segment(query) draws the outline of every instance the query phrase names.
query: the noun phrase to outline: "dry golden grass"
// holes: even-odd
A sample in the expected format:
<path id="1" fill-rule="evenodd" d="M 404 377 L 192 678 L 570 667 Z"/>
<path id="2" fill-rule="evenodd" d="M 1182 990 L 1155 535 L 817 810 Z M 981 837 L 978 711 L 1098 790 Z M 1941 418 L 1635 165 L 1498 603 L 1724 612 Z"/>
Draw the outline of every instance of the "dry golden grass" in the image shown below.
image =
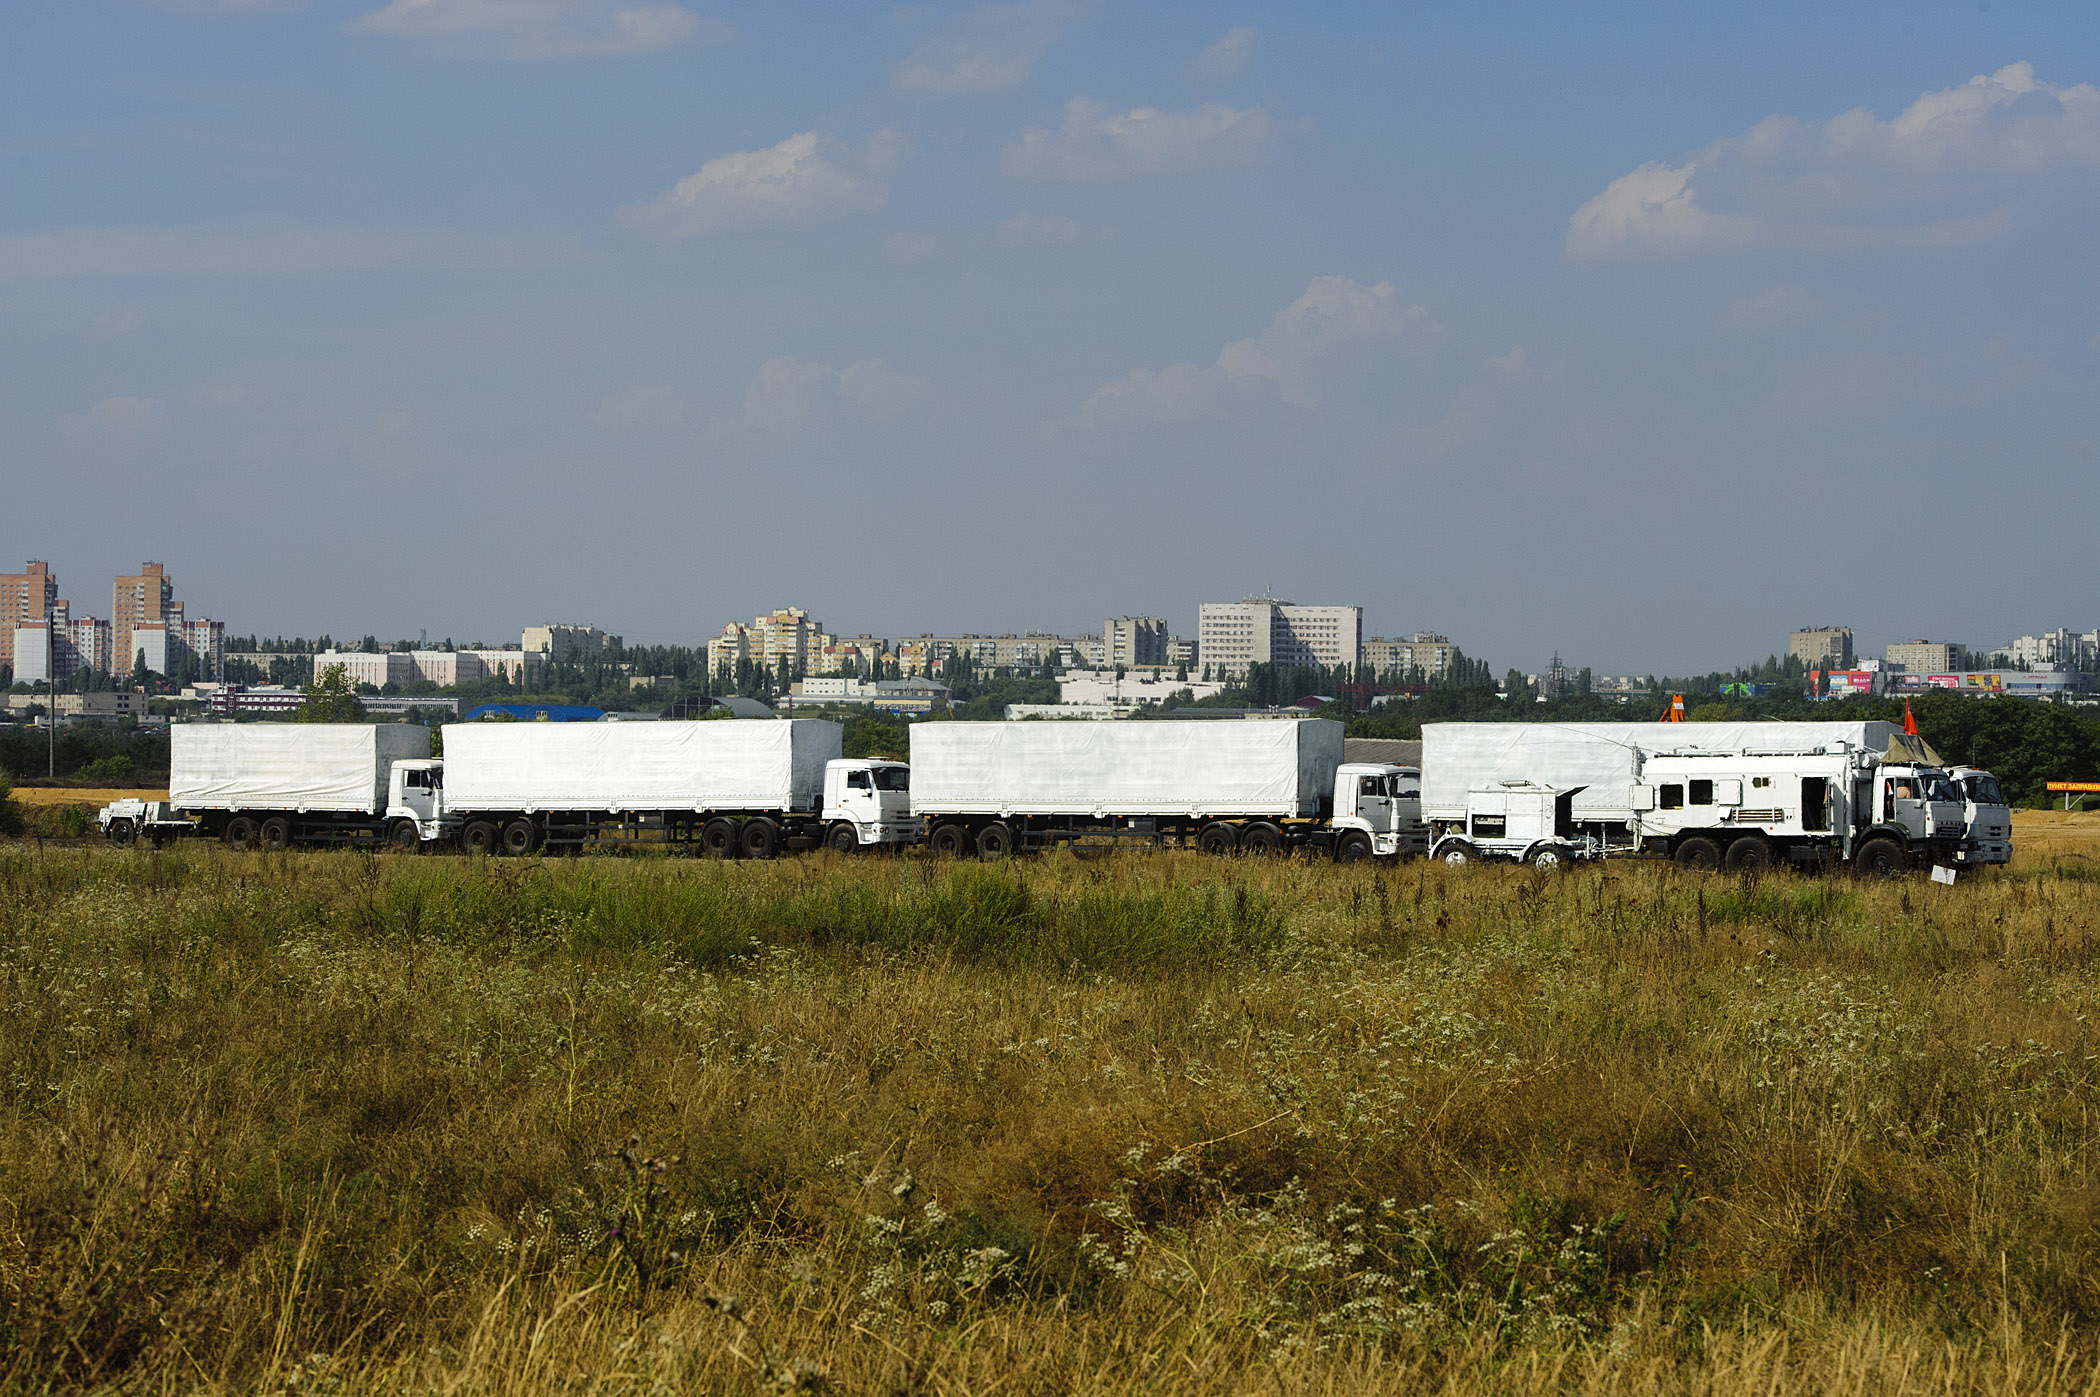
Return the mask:
<path id="1" fill-rule="evenodd" d="M 103 805 L 119 799 L 134 798 L 151 801 L 168 799 L 168 790 L 59 787 L 30 787 L 16 786 L 13 791 L 14 800 L 25 806 L 70 805 L 89 805 L 98 809 Z"/>
<path id="2" fill-rule="evenodd" d="M 2091 1388 L 2100 1305 L 2100 1178 L 2094 1175 L 2100 889 L 2081 860 L 2026 849 L 2012 873 L 1940 886 L 1776 877 L 1748 883 L 1625 864 L 1545 879 L 1521 869 L 1218 864 L 1189 856 L 1053 857 L 1000 869 L 828 856 L 763 864 L 231 854 L 203 844 L 161 852 L 0 848 L 0 1373 L 12 1388 L 485 1393 L 770 1391 L 824 1384 L 840 1392 L 2056 1392 Z"/>

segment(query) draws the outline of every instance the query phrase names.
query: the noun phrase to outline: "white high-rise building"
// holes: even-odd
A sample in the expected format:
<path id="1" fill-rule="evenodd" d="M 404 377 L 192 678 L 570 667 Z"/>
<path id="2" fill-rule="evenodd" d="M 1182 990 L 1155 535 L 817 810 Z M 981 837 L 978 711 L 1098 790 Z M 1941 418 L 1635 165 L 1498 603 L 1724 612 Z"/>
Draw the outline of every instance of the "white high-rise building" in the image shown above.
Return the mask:
<path id="1" fill-rule="evenodd" d="M 1308 606 L 1263 596 L 1234 603 L 1204 603 L 1199 610 L 1198 653 L 1215 677 L 1242 677 L 1253 662 L 1287 665 L 1356 665 L 1360 659 L 1362 612 L 1361 606 Z"/>

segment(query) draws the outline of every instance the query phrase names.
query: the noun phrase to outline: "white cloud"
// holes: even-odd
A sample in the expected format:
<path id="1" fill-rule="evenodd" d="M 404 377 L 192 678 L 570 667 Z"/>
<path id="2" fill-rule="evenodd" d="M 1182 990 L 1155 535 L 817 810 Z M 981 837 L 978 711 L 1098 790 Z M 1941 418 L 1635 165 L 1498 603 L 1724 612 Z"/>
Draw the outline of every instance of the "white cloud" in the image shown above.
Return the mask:
<path id="1" fill-rule="evenodd" d="M 1318 277 L 1258 335 L 1226 344 L 1209 369 L 1188 362 L 1157 370 L 1142 368 L 1093 392 L 1080 406 L 1079 420 L 1087 425 L 1136 416 L 1172 420 L 1196 417 L 1222 400 L 1234 382 L 1267 383 L 1286 402 L 1306 410 L 1318 407 L 1322 383 L 1340 363 L 1372 343 L 1404 336 L 1428 336 L 1436 330 L 1422 306 L 1401 306 L 1391 282 L 1367 286 L 1342 276 Z"/>
<path id="2" fill-rule="evenodd" d="M 997 228 L 998 242 L 1010 246 L 1067 246 L 1106 238 L 1111 235 L 1108 227 L 1089 224 L 1063 215 L 1043 215 L 1024 211 L 1001 221 Z"/>
<path id="3" fill-rule="evenodd" d="M 427 267 L 457 270 L 533 270 L 574 259 L 574 249 L 565 244 L 540 238 L 371 229 L 260 226 L 230 227 L 72 229 L 60 232 L 0 234 L 0 281 L 155 275 L 252 276 Z"/>
<path id="4" fill-rule="evenodd" d="M 126 444 L 133 442 L 160 419 L 163 405 L 160 399 L 134 396 L 119 396 L 103 399 L 81 413 L 68 415 L 60 419 L 61 429 L 69 439 L 82 442 L 96 440 Z"/>
<path id="5" fill-rule="evenodd" d="M 1243 69 L 1251 56 L 1255 42 L 1261 37 L 1261 30 L 1252 27 L 1241 26 L 1230 29 L 1198 54 L 1189 64 L 1189 76 L 1199 80 L 1218 80 L 1234 75 Z"/>
<path id="6" fill-rule="evenodd" d="M 1505 354 L 1498 356 L 1490 356 L 1488 362 L 1512 376 L 1522 375 L 1528 369 L 1528 354 L 1522 346 L 1514 346 Z"/>
<path id="7" fill-rule="evenodd" d="M 824 363 L 800 361 L 783 355 L 763 363 L 745 391 L 742 412 L 734 418 L 717 417 L 710 423 L 710 436 L 720 444 L 793 442 L 817 422 L 840 413 L 866 420 L 885 421 L 904 409 L 929 381 L 888 370 L 880 360 L 859 360 L 840 370 Z"/>
<path id="8" fill-rule="evenodd" d="M 1140 107 L 1121 114 L 1105 114 L 1101 105 L 1084 96 L 1070 100 L 1059 129 L 1031 128 L 1009 140 L 1003 158 L 1006 171 L 1016 175 L 1090 181 L 1116 178 L 1175 168 L 1241 166 L 1259 161 L 1273 145 L 1278 126 L 1262 107 L 1236 108 L 1214 101 L 1187 112 L 1175 113 Z"/>
<path id="9" fill-rule="evenodd" d="M 1073 0 L 1027 0 L 1023 3 L 986 5 L 969 16 L 961 35 L 931 39 L 921 44 L 892 71 L 893 83 L 899 91 L 940 96 L 977 95 L 1012 90 L 1027 81 L 1040 57 L 1059 37 L 1065 25 L 1087 8 Z"/>
<path id="10" fill-rule="evenodd" d="M 2100 90 L 2089 84 L 2061 87 L 2036 79 L 2030 64 L 2016 63 L 1952 89 L 1925 93 L 1891 121 L 1859 108 L 1820 123 L 1773 115 L 1740 136 L 1717 140 L 1681 164 L 1650 162 L 1619 178 L 1575 211 L 1567 231 L 1566 252 L 1574 260 L 1643 253 L 1681 253 L 1766 245 L 1818 247 L 1956 244 L 1998 237 L 2014 224 L 2006 203 L 2042 186 L 2061 171 L 2088 172 L 2100 165 Z"/>
<path id="11" fill-rule="evenodd" d="M 660 385 L 637 385 L 606 396 L 590 412 L 591 421 L 600 426 L 620 430 L 661 430 L 677 425 L 685 416 L 686 406 L 671 388 Z"/>
<path id="12" fill-rule="evenodd" d="M 453 52 L 524 60 L 623 55 L 666 49 L 691 42 L 721 42 L 730 36 L 727 27 L 673 3 L 634 3 L 630 0 L 391 0 L 387 4 L 350 22 L 350 32 L 417 39 Z"/>
<path id="13" fill-rule="evenodd" d="M 622 221 L 658 237 L 684 237 L 761 224 L 797 222 L 882 206 L 888 194 L 882 186 L 827 159 L 814 132 L 804 132 L 763 150 L 732 153 L 707 161 L 697 173 L 682 180 L 650 202 L 621 210 Z"/>

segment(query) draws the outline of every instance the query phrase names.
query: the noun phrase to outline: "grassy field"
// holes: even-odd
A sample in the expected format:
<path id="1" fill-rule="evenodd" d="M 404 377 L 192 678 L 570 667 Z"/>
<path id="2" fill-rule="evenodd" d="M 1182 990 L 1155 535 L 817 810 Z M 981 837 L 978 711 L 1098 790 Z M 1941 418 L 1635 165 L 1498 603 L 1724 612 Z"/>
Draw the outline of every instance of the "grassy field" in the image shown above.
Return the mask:
<path id="1" fill-rule="evenodd" d="M 1779 876 L 1748 882 L 1627 864 L 1548 878 L 1515 869 L 1214 863 L 1191 856 L 1052 857 L 994 869 L 905 858 L 712 864 L 643 859 L 502 860 L 0 845 L 0 1368 L 8 1390 L 495 1393 L 850 1392 L 2052 1392 L 2092 1387 L 2100 1335 L 2100 1197 L 2093 1084 L 2100 1057 L 2100 820 L 2022 818 L 2020 865 L 1955 887 Z"/>

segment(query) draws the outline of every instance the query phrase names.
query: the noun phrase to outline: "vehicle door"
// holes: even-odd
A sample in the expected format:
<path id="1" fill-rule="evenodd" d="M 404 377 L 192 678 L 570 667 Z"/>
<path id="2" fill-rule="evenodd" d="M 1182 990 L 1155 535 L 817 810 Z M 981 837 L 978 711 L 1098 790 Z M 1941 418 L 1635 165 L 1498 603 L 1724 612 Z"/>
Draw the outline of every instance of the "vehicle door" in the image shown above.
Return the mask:
<path id="1" fill-rule="evenodd" d="M 1907 836 L 1917 839 L 1927 838 L 1929 831 L 1929 811 L 1917 778 L 1909 773 L 1882 777 L 1882 818 L 1902 829 Z"/>
<path id="2" fill-rule="evenodd" d="M 1364 820 L 1371 831 L 1382 834 L 1394 832 L 1398 827 L 1398 800 L 1394 775 L 1366 775 L 1358 777 L 1355 811 L 1358 817 Z"/>

